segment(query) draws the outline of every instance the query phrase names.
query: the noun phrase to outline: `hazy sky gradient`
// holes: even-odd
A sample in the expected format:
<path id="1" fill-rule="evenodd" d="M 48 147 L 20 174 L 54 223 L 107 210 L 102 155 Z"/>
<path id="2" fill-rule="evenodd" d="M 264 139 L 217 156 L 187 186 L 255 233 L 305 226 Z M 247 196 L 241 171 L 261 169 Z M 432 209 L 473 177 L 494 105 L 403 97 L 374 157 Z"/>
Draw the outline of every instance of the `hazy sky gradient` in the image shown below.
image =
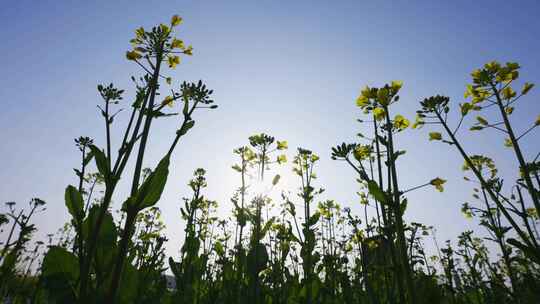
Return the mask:
<path id="1" fill-rule="evenodd" d="M 48 201 L 48 210 L 36 221 L 42 235 L 56 231 L 69 218 L 62 199 L 65 186 L 77 182 L 72 170 L 81 161 L 72 139 L 81 135 L 94 137 L 98 145 L 104 146 L 104 126 L 95 104 L 101 104 L 95 85 L 112 82 L 127 90 L 125 105 L 131 102 L 134 90 L 129 77 L 141 71 L 124 57 L 135 28 L 167 22 L 174 13 L 185 17 L 179 37 L 194 46 L 194 56 L 186 59 L 171 75 L 178 81 L 203 79 L 213 91 L 219 110 L 196 113 L 197 123 L 174 154 L 169 181 L 159 206 L 164 214 L 171 255 L 178 251 L 183 223 L 179 219 L 180 197 L 190 195 L 186 184 L 195 168 L 202 167 L 208 170 L 207 198 L 219 200 L 223 213 L 230 208 L 229 198 L 240 181 L 231 166 L 234 162 L 233 148 L 246 144 L 248 135 L 263 131 L 290 142 L 289 159 L 298 145 L 321 154 L 317 183 L 327 189 L 322 198 L 331 198 L 359 213 L 360 209 L 355 193 L 358 189 L 353 172 L 345 164 L 330 160 L 330 147 L 345 141 L 353 141 L 355 134 L 364 128 L 354 120 L 363 116 L 353 103 L 361 88 L 366 85 L 378 86 L 395 79 L 404 81 L 400 103 L 392 110 L 413 119 L 421 99 L 438 93 L 450 96 L 454 105 L 463 101 L 463 92 L 472 70 L 491 60 L 516 61 L 522 65 L 521 81 L 537 82 L 540 78 L 538 1 L 138 1 L 4 1 L 0 10 L 1 64 L 0 159 L 0 202 L 13 201 L 24 203 L 34 196 Z M 437 227 L 439 240 L 454 238 L 465 229 L 482 230 L 475 223 L 465 220 L 460 213 L 461 202 L 471 201 L 472 185 L 463 182 L 461 168 L 462 161 L 456 151 L 443 144 L 428 143 L 428 127 L 419 131 L 409 130 L 399 135 L 397 147 L 408 151 L 399 161 L 401 189 L 423 184 L 438 175 L 448 180 L 443 195 L 430 187 L 411 193 L 406 218 Z M 487 130 L 476 136 L 464 131 L 468 151 L 476 153 L 484 152 L 495 159 L 507 180 L 515 177 L 515 160 L 510 150 L 503 147 L 503 137 Z M 179 120 L 172 118 L 155 123 L 144 165 L 153 167 L 167 150 Z M 539 94 L 534 90 L 523 101 L 512 118 L 520 131 L 530 125 L 539 112 Z M 524 148 L 532 155 L 540 149 L 538 133 L 531 133 Z M 293 189 L 298 185 L 287 165 L 282 183 Z M 126 177 L 114 202 L 117 208 L 124 199 L 129 181 Z M 115 123 L 122 124 L 127 115 L 124 111 Z"/>

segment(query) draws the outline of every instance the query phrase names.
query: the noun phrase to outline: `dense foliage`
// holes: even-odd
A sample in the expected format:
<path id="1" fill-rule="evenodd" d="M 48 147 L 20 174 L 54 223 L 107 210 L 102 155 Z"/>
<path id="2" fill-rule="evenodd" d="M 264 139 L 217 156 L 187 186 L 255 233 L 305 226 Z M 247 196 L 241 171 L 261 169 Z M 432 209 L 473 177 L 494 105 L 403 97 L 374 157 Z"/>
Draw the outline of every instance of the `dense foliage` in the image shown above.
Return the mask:
<path id="1" fill-rule="evenodd" d="M 472 83 L 467 86 L 464 103 L 459 104 L 457 123 L 452 123 L 453 105 L 448 97 L 437 95 L 422 100 L 414 123 L 392 111 L 404 83 L 395 80 L 378 88 L 366 87 L 357 99 L 363 132 L 356 143 L 343 143 L 331 148 L 332 159 L 351 168 L 350 178 L 357 180 L 359 201 L 365 213 L 357 215 L 332 200 L 320 199 L 324 190 L 317 182 L 316 168 L 320 159 L 313 151 L 298 147 L 289 165 L 285 151 L 289 148 L 287 142 L 264 133 L 251 136 L 245 143 L 233 151 L 239 161 L 232 168 L 238 175 L 238 186 L 231 200 L 233 208 L 231 218 L 216 217 L 217 202 L 205 197 L 207 182 L 204 169 L 197 169 L 188 183 L 192 193 L 181 202 L 180 215 L 185 222 L 184 239 L 178 260 L 166 257 L 164 228 L 158 203 L 167 181 L 171 156 L 189 130 L 195 126 L 194 114 L 200 110 L 217 108 L 211 97 L 213 92 L 201 81 L 176 86 L 165 70 L 176 68 L 182 56 L 192 55 L 192 48 L 173 35 L 183 20 L 174 15 L 170 23 L 148 29 L 138 28 L 126 57 L 142 69 L 142 77 L 132 77 L 136 92 L 125 127 L 114 122 L 125 91 L 110 84 L 97 86 L 98 92 L 103 101 L 99 106 L 105 129 L 104 148 L 98 147 L 91 138 L 81 137 L 74 140 L 81 156 L 79 168 L 75 169 L 76 184 L 65 188 L 65 205 L 72 219 L 55 235 L 49 235 L 49 241 L 31 241 L 35 229 L 31 219 L 44 210 L 45 202 L 37 198 L 32 199 L 27 208 L 18 208 L 14 202 L 8 202 L 0 216 L 0 225 L 7 236 L 0 249 L 0 299 L 13 303 L 381 303 L 540 303 L 540 236 L 537 229 L 540 216 L 540 184 L 538 156 L 528 161 L 522 143 L 540 123 L 540 117 L 521 133 L 512 126 L 511 118 L 517 104 L 534 86 L 528 82 L 518 89 L 519 64 L 491 62 L 472 72 Z M 407 194 L 428 187 L 443 192 L 445 180 L 439 177 L 427 178 L 425 184 L 406 189 L 401 188 L 398 160 L 406 152 L 398 149 L 401 132 L 422 127 L 430 127 L 429 141 L 447 145 L 463 158 L 465 179 L 471 182 L 475 202 L 465 203 L 461 208 L 465 216 L 476 219 L 485 232 L 482 237 L 470 231 L 463 232 L 455 243 L 437 244 L 434 227 L 403 220 L 407 207 Z M 504 135 L 504 144 L 515 153 L 517 177 L 502 179 L 493 160 L 487 156 L 468 153 L 459 136 L 467 120 L 473 113 L 478 113 L 470 132 L 492 129 Z M 169 148 L 153 169 L 142 168 L 145 154 L 152 141 L 150 134 L 154 120 L 170 117 L 179 119 L 177 131 L 172 135 Z M 271 175 L 276 166 L 291 166 L 300 186 L 296 194 L 279 190 L 280 175 Z M 120 209 L 113 214 L 111 203 L 121 181 L 129 181 L 131 188 Z M 113 128 L 121 128 L 122 138 L 112 139 Z M 431 254 L 425 247 L 429 242 L 435 250 Z M 367 208 L 373 208 L 375 216 L 369 218 Z M 280 193 L 277 199 L 269 193 Z"/>

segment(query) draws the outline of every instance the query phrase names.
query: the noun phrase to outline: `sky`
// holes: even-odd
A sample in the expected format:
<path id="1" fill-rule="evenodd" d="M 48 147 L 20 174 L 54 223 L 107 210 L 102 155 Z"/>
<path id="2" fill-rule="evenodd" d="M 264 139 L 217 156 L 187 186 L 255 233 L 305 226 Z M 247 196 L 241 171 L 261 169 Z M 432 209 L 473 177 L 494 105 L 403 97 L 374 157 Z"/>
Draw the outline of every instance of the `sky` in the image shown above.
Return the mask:
<path id="1" fill-rule="evenodd" d="M 39 237 L 53 233 L 69 219 L 63 200 L 65 186 L 78 183 L 73 171 L 81 159 L 72 139 L 81 136 L 91 136 L 99 146 L 104 146 L 104 125 L 96 106 L 101 102 L 96 89 L 97 84 L 111 82 L 127 91 L 123 107 L 127 107 L 134 92 L 130 75 L 141 75 L 141 70 L 124 56 L 136 28 L 168 22 L 174 13 L 184 17 L 178 36 L 195 49 L 193 57 L 185 58 L 179 68 L 168 73 L 178 82 L 203 80 L 213 91 L 218 110 L 196 113 L 196 124 L 174 153 L 167 186 L 159 204 L 167 230 L 169 255 L 178 253 L 184 227 L 179 214 L 181 198 L 190 194 L 186 184 L 195 169 L 201 167 L 207 169 L 208 185 L 205 196 L 218 201 L 220 216 L 227 216 L 231 207 L 230 198 L 241 179 L 230 167 L 236 162 L 232 150 L 247 143 L 248 136 L 262 131 L 289 142 L 289 160 L 297 147 L 308 148 L 320 155 L 317 184 L 326 189 L 320 199 L 333 199 L 361 215 L 354 172 L 344 164 L 330 159 L 330 148 L 343 142 L 355 142 L 355 133 L 370 130 L 355 120 L 364 117 L 354 102 L 363 86 L 381 86 L 393 80 L 404 80 L 400 101 L 393 110 L 413 120 L 421 99 L 436 94 L 448 95 L 457 109 L 472 70 L 491 60 L 520 62 L 522 68 L 520 81 L 537 82 L 540 77 L 538 1 L 165 1 L 3 1 L 0 11 L 0 62 L 2 67 L 0 94 L 0 160 L 0 202 L 15 201 L 22 205 L 35 196 L 48 202 L 47 210 L 35 218 Z M 454 239 L 464 229 L 484 232 L 474 221 L 466 220 L 460 213 L 461 203 L 472 200 L 472 185 L 463 181 L 462 161 L 457 152 L 447 145 L 427 142 L 428 132 L 435 130 L 427 127 L 420 130 L 408 130 L 398 135 L 396 148 L 408 151 L 398 162 L 400 188 L 405 189 L 425 183 L 438 176 L 448 180 L 443 194 L 427 187 L 411 193 L 405 219 L 436 226 L 438 240 Z M 512 181 L 516 176 L 516 160 L 511 151 L 503 146 L 503 136 L 491 131 L 473 134 L 465 131 L 460 134 L 469 153 L 483 153 L 495 159 L 503 177 Z M 155 123 L 144 165 L 153 168 L 167 149 L 178 125 L 178 119 L 170 118 Z M 512 120 L 518 130 L 525 130 L 539 113 L 538 92 L 533 89 L 515 111 Z M 540 148 L 538 133 L 532 132 L 522 143 L 528 157 L 534 157 Z M 294 190 L 298 184 L 288 165 L 280 169 L 282 188 Z M 116 210 L 126 197 L 129 181 L 126 177 L 113 201 Z M 115 122 L 117 132 L 126 121 L 127 110 Z"/>

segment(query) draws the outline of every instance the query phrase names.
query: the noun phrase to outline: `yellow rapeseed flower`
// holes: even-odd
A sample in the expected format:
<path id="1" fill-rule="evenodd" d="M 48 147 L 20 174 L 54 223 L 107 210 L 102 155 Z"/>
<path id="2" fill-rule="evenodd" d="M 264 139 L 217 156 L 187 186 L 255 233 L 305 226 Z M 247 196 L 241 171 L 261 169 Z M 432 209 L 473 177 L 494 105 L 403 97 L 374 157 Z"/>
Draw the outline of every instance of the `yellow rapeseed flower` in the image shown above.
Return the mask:
<path id="1" fill-rule="evenodd" d="M 168 56 L 167 60 L 168 60 L 169 67 L 174 69 L 180 62 L 180 57 L 178 56 Z"/>
<path id="2" fill-rule="evenodd" d="M 136 38 L 138 39 L 142 39 L 145 33 L 145 31 L 143 27 L 139 27 L 141 28 L 136 29 L 135 34 L 136 32 Z"/>
<path id="3" fill-rule="evenodd" d="M 141 58 L 142 56 L 142 55 L 135 51 L 127 51 L 126 54 L 126 58 L 129 60 L 134 61 Z"/>
<path id="4" fill-rule="evenodd" d="M 431 185 L 435 186 L 435 187 L 439 192 L 443 192 L 444 191 L 443 184 L 447 181 L 443 179 L 442 179 L 438 177 L 436 178 L 431 180 L 430 183 Z"/>
<path id="5" fill-rule="evenodd" d="M 182 23 L 183 19 L 179 16 L 178 15 L 174 15 L 173 17 L 172 15 L 171 21 L 171 25 L 172 27 L 177 26 Z"/>
<path id="6" fill-rule="evenodd" d="M 185 49 L 183 53 L 187 55 L 192 56 L 193 54 L 193 48 L 191 45 L 189 46 Z"/>
<path id="7" fill-rule="evenodd" d="M 375 119 L 379 121 L 385 118 L 385 114 L 386 114 L 384 109 L 380 107 L 378 107 L 374 109 L 373 112 Z"/>
<path id="8" fill-rule="evenodd" d="M 429 139 L 430 141 L 437 140 L 442 140 L 442 136 L 441 133 L 437 132 L 430 132 L 429 135 Z"/>
<path id="9" fill-rule="evenodd" d="M 184 47 L 184 42 L 182 40 L 175 38 L 174 38 L 172 42 L 171 43 L 171 48 L 175 49 L 176 48 L 183 49 Z"/>
<path id="10" fill-rule="evenodd" d="M 410 124 L 409 120 L 404 117 L 403 116 L 398 114 L 398 115 L 395 116 L 394 121 L 394 127 L 400 130 L 406 129 Z"/>
<path id="11" fill-rule="evenodd" d="M 166 96 L 164 100 L 162 101 L 162 105 L 166 105 L 170 107 L 174 106 L 173 105 L 173 102 L 174 100 L 172 96 Z"/>

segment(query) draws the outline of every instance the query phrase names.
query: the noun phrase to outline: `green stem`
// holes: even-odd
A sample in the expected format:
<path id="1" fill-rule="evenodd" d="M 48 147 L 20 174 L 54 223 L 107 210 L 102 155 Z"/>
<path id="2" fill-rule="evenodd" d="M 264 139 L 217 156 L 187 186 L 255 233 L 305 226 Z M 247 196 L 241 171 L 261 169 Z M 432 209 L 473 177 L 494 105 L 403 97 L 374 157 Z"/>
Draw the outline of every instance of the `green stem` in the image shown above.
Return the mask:
<path id="1" fill-rule="evenodd" d="M 538 217 L 540 217 L 540 204 L 537 191 L 535 188 L 531 178 L 529 169 L 523 155 L 517 139 L 515 135 L 504 106 L 501 99 L 499 89 L 498 91 L 494 84 L 491 84 L 492 89 L 496 98 L 498 107 L 501 113 L 505 127 L 510 139 L 521 169 L 523 174 L 523 178 L 526 184 L 529 193 L 536 209 Z"/>
<path id="2" fill-rule="evenodd" d="M 503 205 L 502 203 L 484 178 L 481 173 L 476 167 L 470 158 L 456 138 L 451 131 L 446 123 L 442 118 L 439 112 L 435 111 L 437 117 L 446 131 L 447 133 L 467 164 L 480 182 L 481 184 L 486 190 L 490 197 L 495 203 L 500 210 L 511 225 L 516 231 L 521 239 L 529 246 L 537 250 L 534 252 L 538 252 L 538 248 L 532 244 L 527 236 L 518 225 Z M 540 254 L 538 254 L 538 255 L 540 259 Z"/>
<path id="3" fill-rule="evenodd" d="M 399 250 L 401 258 L 401 262 L 402 268 L 405 274 L 405 277 L 410 303 L 416 303 L 416 296 L 413 282 L 412 273 L 407 255 L 404 227 L 403 219 L 400 206 L 400 193 L 397 178 L 397 170 L 395 164 L 392 128 L 388 109 L 385 105 L 386 120 L 388 131 L 387 130 L 388 138 L 388 153 L 389 155 L 388 164 L 391 170 L 393 193 L 394 198 L 393 203 L 396 222 L 396 226 Z"/>

